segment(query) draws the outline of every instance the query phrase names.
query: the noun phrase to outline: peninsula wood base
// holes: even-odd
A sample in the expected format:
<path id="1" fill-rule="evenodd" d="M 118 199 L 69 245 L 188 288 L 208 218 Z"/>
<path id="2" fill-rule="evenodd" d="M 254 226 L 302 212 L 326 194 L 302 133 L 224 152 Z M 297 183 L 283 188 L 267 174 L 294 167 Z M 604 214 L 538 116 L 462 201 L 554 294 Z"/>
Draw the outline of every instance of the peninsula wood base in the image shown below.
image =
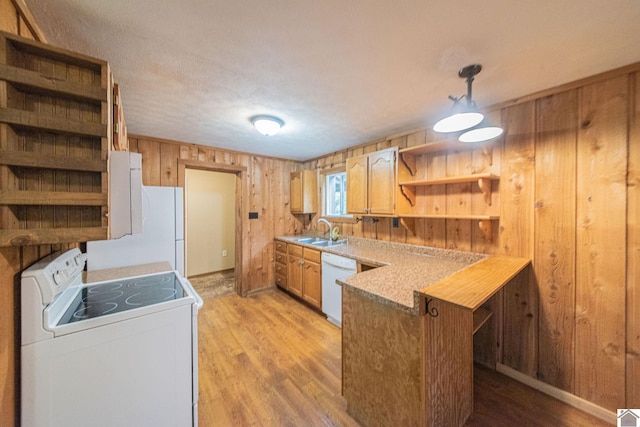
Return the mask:
<path id="1" fill-rule="evenodd" d="M 479 340 L 476 353 L 482 356 L 478 362 L 495 368 L 496 348 L 483 349 L 478 347 L 491 347 L 495 341 L 495 319 L 491 310 L 503 295 L 500 291 L 520 274 L 527 275 L 529 260 L 509 257 L 491 257 L 472 265 L 422 290 L 418 313 L 402 310 L 348 286 L 343 286 L 343 322 L 342 326 L 343 348 L 343 395 L 347 402 L 349 415 L 368 426 L 404 425 L 429 426 L 463 426 L 473 411 L 474 334 L 480 330 L 488 331 Z"/>

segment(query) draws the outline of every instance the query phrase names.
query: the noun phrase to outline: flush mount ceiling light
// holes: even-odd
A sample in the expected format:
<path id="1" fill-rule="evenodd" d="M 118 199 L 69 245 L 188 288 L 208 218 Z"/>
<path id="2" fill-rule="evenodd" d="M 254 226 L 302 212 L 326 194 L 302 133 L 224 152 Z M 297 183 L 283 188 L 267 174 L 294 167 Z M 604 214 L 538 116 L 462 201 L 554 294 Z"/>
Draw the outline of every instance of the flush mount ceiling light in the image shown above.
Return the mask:
<path id="1" fill-rule="evenodd" d="M 266 136 L 271 136 L 277 134 L 285 123 L 280 119 L 274 116 L 262 115 L 251 117 L 251 121 L 257 130 L 262 134 Z"/>
<path id="2" fill-rule="evenodd" d="M 448 96 L 454 103 L 452 114 L 442 119 L 436 123 L 433 129 L 437 132 L 456 132 L 470 129 L 459 137 L 460 142 L 482 142 L 496 137 L 502 134 L 502 129 L 498 127 L 489 125 L 484 119 L 484 115 L 479 112 L 472 98 L 472 83 L 475 77 L 482 69 L 481 64 L 472 64 L 459 70 L 458 75 L 466 80 L 467 86 L 467 94 L 457 98 L 452 96 Z M 466 106 L 460 102 L 466 97 Z"/>

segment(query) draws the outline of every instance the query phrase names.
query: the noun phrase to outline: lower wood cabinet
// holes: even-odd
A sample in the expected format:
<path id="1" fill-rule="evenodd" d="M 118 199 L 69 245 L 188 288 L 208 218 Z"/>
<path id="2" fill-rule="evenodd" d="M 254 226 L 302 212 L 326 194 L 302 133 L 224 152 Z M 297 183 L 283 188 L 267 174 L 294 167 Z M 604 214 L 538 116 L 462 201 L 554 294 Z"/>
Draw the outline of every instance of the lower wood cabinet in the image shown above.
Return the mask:
<path id="1" fill-rule="evenodd" d="M 288 278 L 287 290 L 291 293 L 301 298 L 303 294 L 303 270 L 304 260 L 302 256 L 303 248 L 300 246 L 288 244 L 288 260 L 287 265 L 288 267 L 287 272 Z"/>
<path id="2" fill-rule="evenodd" d="M 283 242 L 277 241 L 275 243 L 275 277 L 276 285 L 284 289 L 287 289 L 287 268 L 287 244 Z"/>
<path id="3" fill-rule="evenodd" d="M 322 286 L 321 263 L 321 251 L 294 244 L 276 241 L 276 254 L 275 271 L 276 285 L 294 295 L 302 299 L 318 309 L 322 309 Z"/>
<path id="4" fill-rule="evenodd" d="M 303 248 L 303 287 L 302 298 L 312 305 L 320 309 L 322 308 L 322 287 L 321 274 L 320 251 L 307 248 Z"/>

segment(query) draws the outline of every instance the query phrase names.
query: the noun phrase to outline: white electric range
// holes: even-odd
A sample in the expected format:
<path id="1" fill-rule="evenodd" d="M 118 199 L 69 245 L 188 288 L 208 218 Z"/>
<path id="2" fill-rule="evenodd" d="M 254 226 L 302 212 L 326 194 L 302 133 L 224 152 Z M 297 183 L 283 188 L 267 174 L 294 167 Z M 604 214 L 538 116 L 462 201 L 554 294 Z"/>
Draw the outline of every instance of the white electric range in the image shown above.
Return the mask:
<path id="1" fill-rule="evenodd" d="M 197 374 L 197 313 L 203 302 L 189 282 L 174 271 L 89 284 L 81 282 L 86 256 L 76 249 L 46 257 L 22 273 L 21 392 L 21 418 L 23 427 L 60 426 L 161 426 L 174 427 L 197 426 L 198 379 Z"/>

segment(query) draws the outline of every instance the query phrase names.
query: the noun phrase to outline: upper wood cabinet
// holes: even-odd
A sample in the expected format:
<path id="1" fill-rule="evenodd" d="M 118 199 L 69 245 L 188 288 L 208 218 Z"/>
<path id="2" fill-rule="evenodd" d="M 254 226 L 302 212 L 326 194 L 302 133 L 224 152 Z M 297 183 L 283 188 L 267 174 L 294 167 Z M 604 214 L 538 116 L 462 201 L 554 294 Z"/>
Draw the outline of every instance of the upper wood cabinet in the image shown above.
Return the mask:
<path id="1" fill-rule="evenodd" d="M 0 31 L 0 246 L 17 246 L 108 239 L 108 160 L 112 134 L 112 85 L 109 67 L 106 62 Z"/>
<path id="2" fill-rule="evenodd" d="M 291 213 L 298 214 L 316 213 L 318 209 L 317 182 L 317 173 L 313 170 L 301 170 L 303 171 L 292 172 L 290 182 L 290 209 Z"/>
<path id="3" fill-rule="evenodd" d="M 359 156 L 348 158 L 346 162 L 347 186 L 347 210 L 348 214 L 365 215 L 385 215 L 390 216 L 395 214 L 396 195 L 397 157 L 397 148 L 395 147 Z"/>

